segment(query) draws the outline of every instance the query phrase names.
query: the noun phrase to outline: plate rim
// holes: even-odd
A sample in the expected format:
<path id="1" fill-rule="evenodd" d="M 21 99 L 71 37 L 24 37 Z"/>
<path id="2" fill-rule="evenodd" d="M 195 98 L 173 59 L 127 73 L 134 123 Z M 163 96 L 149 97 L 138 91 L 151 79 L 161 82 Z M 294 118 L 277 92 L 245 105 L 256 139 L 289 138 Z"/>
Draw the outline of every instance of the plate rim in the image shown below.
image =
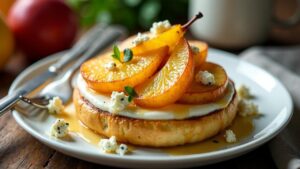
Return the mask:
<path id="1" fill-rule="evenodd" d="M 289 105 L 286 105 L 287 109 L 287 114 L 280 124 L 268 134 L 264 134 L 264 135 L 260 137 L 244 143 L 225 149 L 205 153 L 197 154 L 186 155 L 176 156 L 161 156 L 157 157 L 153 156 L 149 157 L 141 156 L 118 156 L 111 154 L 97 153 L 85 152 L 70 148 L 66 146 L 60 142 L 55 141 L 45 137 L 41 134 L 29 126 L 26 122 L 22 120 L 22 116 L 15 110 L 13 112 L 13 116 L 17 123 L 26 131 L 31 135 L 48 146 L 60 152 L 64 153 L 66 151 L 70 153 L 74 153 L 90 157 L 95 157 L 99 159 L 109 159 L 124 160 L 125 163 L 136 162 L 169 162 L 178 161 L 176 162 L 185 161 L 204 160 L 213 158 L 218 158 L 226 156 L 232 156 L 240 154 L 248 151 L 265 143 L 271 139 L 284 129 L 292 117 L 292 113 L 293 105 L 291 96 L 285 86 L 274 76 L 270 73 L 260 67 L 246 61 L 240 59 L 234 54 L 224 51 L 217 49 L 210 48 L 208 53 L 215 53 L 222 54 L 226 57 L 253 66 L 257 69 L 264 72 L 274 79 L 283 89 L 287 96 Z M 9 89 L 8 95 L 10 94 L 15 90 L 18 83 L 28 74 L 36 69 L 39 65 L 49 63 L 47 62 L 55 61 L 58 57 L 64 53 L 64 51 L 59 53 L 55 54 L 38 61 L 31 65 L 21 72 L 13 82 Z M 268 125 L 264 128 L 266 128 L 270 125 Z M 90 160 L 84 159 L 88 161 Z"/>

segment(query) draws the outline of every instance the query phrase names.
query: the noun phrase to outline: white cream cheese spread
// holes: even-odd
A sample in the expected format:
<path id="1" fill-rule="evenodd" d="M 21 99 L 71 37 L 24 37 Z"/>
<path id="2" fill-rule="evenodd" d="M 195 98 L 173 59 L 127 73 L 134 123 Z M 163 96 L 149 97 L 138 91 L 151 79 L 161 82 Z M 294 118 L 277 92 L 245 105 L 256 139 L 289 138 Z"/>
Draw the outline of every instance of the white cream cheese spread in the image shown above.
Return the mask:
<path id="1" fill-rule="evenodd" d="M 129 105 L 123 110 L 117 113 L 121 116 L 132 118 L 150 120 L 164 120 L 181 119 L 185 119 L 187 118 L 203 116 L 220 109 L 227 107 L 233 97 L 234 93 L 234 87 L 232 83 L 229 83 L 227 87 L 225 95 L 219 100 L 215 102 L 199 105 L 192 105 L 174 104 L 163 107 L 164 108 L 155 109 L 141 108 L 143 107 Z M 110 112 L 110 105 L 111 100 L 110 96 L 98 93 L 89 88 L 87 84 L 84 80 L 81 75 L 78 75 L 77 80 L 77 87 L 81 95 L 88 101 L 96 107 L 104 111 Z"/>

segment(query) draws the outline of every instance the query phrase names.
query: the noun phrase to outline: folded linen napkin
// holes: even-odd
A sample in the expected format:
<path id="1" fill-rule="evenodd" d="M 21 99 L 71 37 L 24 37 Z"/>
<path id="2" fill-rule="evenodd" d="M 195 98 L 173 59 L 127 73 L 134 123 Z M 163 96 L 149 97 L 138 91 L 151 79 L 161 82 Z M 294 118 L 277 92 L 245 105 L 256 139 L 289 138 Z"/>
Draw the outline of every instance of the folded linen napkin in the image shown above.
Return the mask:
<path id="1" fill-rule="evenodd" d="M 277 136 L 273 140 L 269 142 L 270 151 L 274 160 L 276 164 L 279 169 L 300 169 L 300 46 L 295 46 L 291 47 L 253 47 L 245 51 L 240 54 L 241 58 L 242 59 L 259 66 L 263 68 L 278 78 L 286 87 L 290 93 L 293 99 L 294 105 L 294 111 L 293 116 L 290 122 L 286 128 Z"/>

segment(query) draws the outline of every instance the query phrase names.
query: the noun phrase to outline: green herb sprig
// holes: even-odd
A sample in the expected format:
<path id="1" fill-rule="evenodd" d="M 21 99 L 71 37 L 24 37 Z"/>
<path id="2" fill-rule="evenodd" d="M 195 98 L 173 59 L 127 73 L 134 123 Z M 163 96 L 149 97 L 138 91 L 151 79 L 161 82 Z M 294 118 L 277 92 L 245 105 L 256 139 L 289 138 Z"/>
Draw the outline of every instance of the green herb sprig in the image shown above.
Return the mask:
<path id="1" fill-rule="evenodd" d="M 138 96 L 135 90 L 133 90 L 135 89 L 129 86 L 125 86 L 124 89 L 125 92 L 128 96 L 128 100 L 130 103 L 133 99 L 133 98 Z"/>
<path id="2" fill-rule="evenodd" d="M 117 60 L 121 61 L 120 58 L 120 51 L 118 47 L 116 46 L 118 45 L 114 45 L 113 48 L 113 52 L 112 57 Z"/>
<path id="3" fill-rule="evenodd" d="M 124 61 L 121 60 L 121 54 L 119 49 L 117 45 L 114 45 L 113 48 L 113 52 L 112 57 L 117 60 L 121 62 L 121 63 L 125 63 L 131 61 L 133 58 L 133 53 L 131 49 L 127 48 L 123 51 L 124 57 Z"/>
<path id="4" fill-rule="evenodd" d="M 133 54 L 132 50 L 131 50 L 128 48 L 127 47 L 124 51 L 124 62 L 128 62 L 132 60 L 133 56 Z"/>

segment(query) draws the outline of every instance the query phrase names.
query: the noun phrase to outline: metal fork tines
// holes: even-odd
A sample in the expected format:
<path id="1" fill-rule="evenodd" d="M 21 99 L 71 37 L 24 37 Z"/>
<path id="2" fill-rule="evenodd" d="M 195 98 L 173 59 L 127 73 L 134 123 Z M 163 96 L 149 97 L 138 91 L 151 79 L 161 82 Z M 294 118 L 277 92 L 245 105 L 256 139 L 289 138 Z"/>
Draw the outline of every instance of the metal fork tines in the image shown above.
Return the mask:
<path id="1" fill-rule="evenodd" d="M 73 76 L 75 71 L 80 67 L 83 62 L 92 57 L 93 57 L 103 50 L 110 46 L 123 35 L 124 35 L 124 31 L 122 28 L 118 27 L 109 27 L 109 29 L 107 29 L 102 33 L 106 36 L 99 36 L 98 38 L 92 46 L 76 61 L 60 76 L 56 79 L 51 82 L 46 86 L 39 92 L 39 96 L 48 96 L 53 97 L 57 96 L 61 98 L 64 103 L 67 103 L 70 99 L 72 95 L 73 89 L 70 81 Z"/>
<path id="2" fill-rule="evenodd" d="M 57 96 L 62 99 L 63 103 L 68 103 L 73 93 L 73 89 L 71 84 L 71 80 L 73 76 L 75 71 L 79 68 L 82 63 L 88 59 L 96 55 L 101 51 L 112 45 L 112 43 L 119 39 L 124 34 L 124 30 L 119 27 L 110 27 L 109 29 L 105 29 L 92 45 L 78 60 L 74 61 L 72 65 L 64 72 L 63 72 L 56 78 L 42 89 L 38 93 L 35 97 L 31 98 L 26 98 L 28 97 L 21 96 L 21 100 L 30 105 L 38 108 L 45 109 L 47 108 L 45 103 L 48 103 L 49 99 Z M 104 36 L 100 36 L 103 34 Z M 43 104 L 40 103 L 43 102 Z M 40 101 L 38 102 L 35 101 Z"/>

